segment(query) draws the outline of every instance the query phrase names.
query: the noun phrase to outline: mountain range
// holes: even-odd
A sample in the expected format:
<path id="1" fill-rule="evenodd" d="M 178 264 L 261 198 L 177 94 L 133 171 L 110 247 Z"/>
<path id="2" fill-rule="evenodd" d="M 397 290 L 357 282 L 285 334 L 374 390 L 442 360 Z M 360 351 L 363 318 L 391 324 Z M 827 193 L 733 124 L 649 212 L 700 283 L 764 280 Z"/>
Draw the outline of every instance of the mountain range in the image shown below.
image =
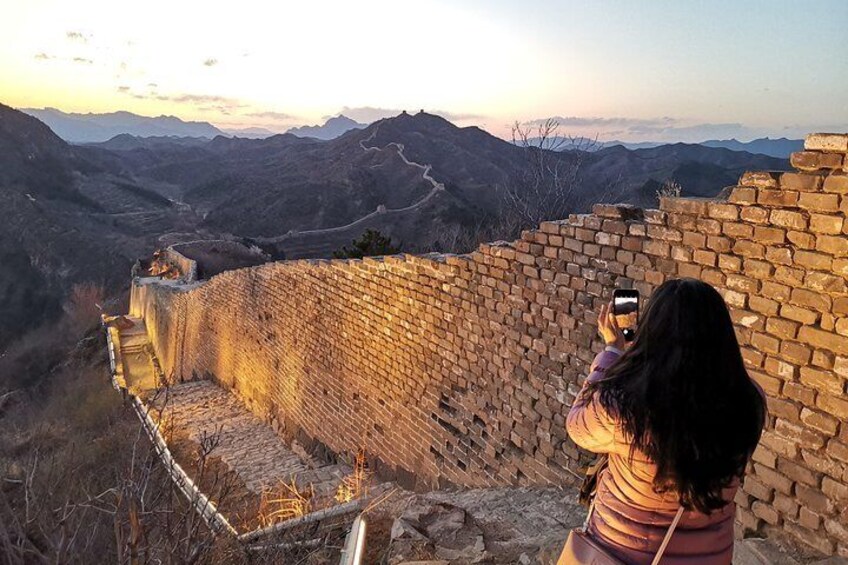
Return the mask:
<path id="1" fill-rule="evenodd" d="M 156 136 L 183 136 L 212 138 L 224 132 L 206 122 L 185 121 L 173 116 L 146 117 L 124 111 L 98 114 L 92 113 L 67 113 L 54 108 L 26 108 L 21 111 L 37 118 L 50 127 L 53 132 L 66 141 L 73 143 L 88 143 L 105 141 L 117 135 L 127 133 L 141 137 Z"/>
<path id="2" fill-rule="evenodd" d="M 725 140 L 708 140 L 695 144 L 706 147 L 721 148 L 786 159 L 794 152 L 803 150 L 804 141 L 784 138 L 771 139 L 767 137 L 753 140 L 749 142 L 742 142 L 735 139 Z M 671 144 L 667 142 L 656 142 L 652 141 L 628 142 L 615 140 L 611 141 L 604 141 L 583 137 L 567 137 L 558 136 L 542 141 L 537 137 L 532 137 L 527 140 L 526 144 L 561 150 L 572 150 L 595 151 L 616 146 L 620 146 L 632 150 L 652 148 Z"/>
<path id="3" fill-rule="evenodd" d="M 475 127 L 460 128 L 438 116 L 422 113 L 397 115 L 327 141 L 284 133 L 261 139 L 120 135 L 100 143 L 71 146 L 36 118 L 0 104 L 0 206 L 7 217 L 0 227 L 0 346 L 11 337 L 50 318 L 74 283 L 92 280 L 113 290 L 125 284 L 133 261 L 175 241 L 216 238 L 248 238 L 279 257 L 325 257 L 373 227 L 390 236 L 408 252 L 468 248 L 481 229 L 497 225 L 510 209 L 510 194 L 528 202 L 534 194 L 526 184 L 529 152 Z M 595 201 L 622 201 L 644 206 L 655 205 L 657 188 L 666 180 L 679 182 L 685 195 L 712 196 L 735 181 L 745 169 L 785 169 L 786 160 L 721 148 L 676 144 L 632 151 L 618 145 L 593 152 L 543 152 L 545 159 L 565 171 L 576 171 L 569 186 L 567 203 L 556 215 L 587 210 Z M 491 230 L 484 237 L 500 237 Z"/>
<path id="4" fill-rule="evenodd" d="M 71 143 L 103 143 L 115 136 L 125 134 L 137 137 L 190 137 L 211 139 L 219 135 L 253 139 L 264 139 L 278 134 L 264 127 L 228 128 L 220 129 L 207 122 L 186 122 L 172 116 L 147 117 L 123 111 L 103 114 L 87 113 L 66 113 L 53 108 L 36 109 L 29 108 L 21 110 L 37 118 L 46 124 L 63 139 Z M 787 159 L 791 153 L 803 149 L 803 140 L 759 138 L 746 143 L 735 139 L 725 140 L 708 140 L 697 144 L 708 147 L 723 148 Z M 290 128 L 285 132 L 297 136 L 325 140 L 334 139 L 353 129 L 364 129 L 369 125 L 360 123 L 343 115 L 328 118 L 323 125 L 302 126 Z M 668 142 L 643 141 L 639 142 L 611 141 L 599 141 L 581 137 L 573 138 L 560 137 L 550 140 L 545 146 L 554 146 L 562 150 L 596 150 L 620 145 L 628 149 L 646 149 L 668 144 Z M 538 139 L 529 139 L 530 143 L 537 144 Z"/>

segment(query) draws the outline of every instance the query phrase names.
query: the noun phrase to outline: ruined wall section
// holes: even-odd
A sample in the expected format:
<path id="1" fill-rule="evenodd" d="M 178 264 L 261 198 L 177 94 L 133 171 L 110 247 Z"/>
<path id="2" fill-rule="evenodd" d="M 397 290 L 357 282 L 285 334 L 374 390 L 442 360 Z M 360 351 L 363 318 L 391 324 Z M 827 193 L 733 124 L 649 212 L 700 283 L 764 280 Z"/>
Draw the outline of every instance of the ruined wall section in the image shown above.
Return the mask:
<path id="1" fill-rule="evenodd" d="M 194 287 L 135 280 L 131 313 L 144 316 L 164 370 L 177 380 L 210 376 L 243 396 L 257 413 L 278 424 L 283 433 L 320 444 L 339 454 L 365 447 L 381 467 L 423 487 L 449 483 L 470 486 L 572 482 L 581 457 L 564 431 L 564 418 L 592 357 L 602 347 L 596 336 L 596 313 L 616 286 L 637 288 L 646 298 L 667 277 L 697 277 L 717 287 L 730 306 L 747 366 L 769 397 L 770 420 L 738 499 L 740 523 L 747 529 L 781 529 L 826 553 L 848 554 L 845 510 L 848 495 L 848 402 L 844 395 L 848 369 L 848 222 L 847 135 L 816 135 L 807 138 L 806 150 L 791 157 L 797 173 L 747 173 L 721 200 L 663 198 L 659 211 L 598 204 L 592 214 L 544 224 L 515 242 L 484 245 L 468 256 L 403 256 L 357 261 L 291 261 L 226 272 Z"/>

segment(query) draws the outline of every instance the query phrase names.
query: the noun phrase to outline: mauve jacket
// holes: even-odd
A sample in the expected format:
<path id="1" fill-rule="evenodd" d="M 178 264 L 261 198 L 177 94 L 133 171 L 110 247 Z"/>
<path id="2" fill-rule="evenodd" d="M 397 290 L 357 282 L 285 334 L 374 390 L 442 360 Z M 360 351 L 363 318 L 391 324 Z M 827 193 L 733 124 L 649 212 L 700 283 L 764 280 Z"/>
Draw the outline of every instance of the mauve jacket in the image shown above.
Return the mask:
<path id="1" fill-rule="evenodd" d="M 632 463 L 630 459 L 630 444 L 615 420 L 604 409 L 596 399 L 586 403 L 575 402 L 567 416 L 567 430 L 573 441 L 587 451 L 609 454 L 609 466 L 600 474 L 594 511 L 588 527 L 589 533 L 612 554 L 629 564 L 639 565 L 651 563 L 679 507 L 676 493 L 657 494 L 652 487 L 657 467 L 641 452 L 634 450 Z M 685 511 L 661 561 L 662 565 L 729 565 L 733 555 L 735 504 L 733 500 L 739 482 L 724 492 L 728 505 L 708 515 L 695 511 Z M 596 356 L 586 382 L 593 382 L 603 377 L 604 371 L 616 361 L 619 354 L 607 349 Z"/>

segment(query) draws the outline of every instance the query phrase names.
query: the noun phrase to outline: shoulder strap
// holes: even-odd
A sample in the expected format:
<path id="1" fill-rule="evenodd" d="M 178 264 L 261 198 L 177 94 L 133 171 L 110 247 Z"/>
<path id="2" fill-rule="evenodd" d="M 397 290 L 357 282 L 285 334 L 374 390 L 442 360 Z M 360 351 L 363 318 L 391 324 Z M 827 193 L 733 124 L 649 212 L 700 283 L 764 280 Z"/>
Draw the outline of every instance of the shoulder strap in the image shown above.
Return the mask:
<path id="1" fill-rule="evenodd" d="M 683 505 L 678 510 L 674 518 L 652 563 L 652 565 L 658 565 L 675 530 L 684 511 Z"/>

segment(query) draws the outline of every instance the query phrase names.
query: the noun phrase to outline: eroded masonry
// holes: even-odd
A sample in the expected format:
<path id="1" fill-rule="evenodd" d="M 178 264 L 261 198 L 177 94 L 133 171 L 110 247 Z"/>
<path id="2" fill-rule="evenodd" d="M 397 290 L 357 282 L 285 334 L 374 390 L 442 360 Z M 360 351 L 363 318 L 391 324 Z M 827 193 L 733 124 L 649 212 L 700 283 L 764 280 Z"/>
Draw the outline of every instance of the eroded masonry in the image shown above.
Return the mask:
<path id="1" fill-rule="evenodd" d="M 564 417 L 600 343 L 596 335 L 597 311 L 616 287 L 634 287 L 646 298 L 658 284 L 671 277 L 697 277 L 717 287 L 730 305 L 748 369 L 769 396 L 769 422 L 738 499 L 740 523 L 749 530 L 780 529 L 825 553 L 848 555 L 848 399 L 844 396 L 848 374 L 848 135 L 809 135 L 805 151 L 792 156 L 793 173 L 749 172 L 716 200 L 663 198 L 658 211 L 598 204 L 590 214 L 545 223 L 516 241 L 491 243 L 466 256 L 398 256 L 360 260 L 311 260 L 280 262 L 224 272 L 202 283 L 135 278 L 130 314 L 143 318 L 166 377 L 177 381 L 210 377 L 234 391 L 259 415 L 285 436 L 336 454 L 367 450 L 378 469 L 403 483 L 421 486 L 573 483 L 584 459 L 565 434 Z"/>

